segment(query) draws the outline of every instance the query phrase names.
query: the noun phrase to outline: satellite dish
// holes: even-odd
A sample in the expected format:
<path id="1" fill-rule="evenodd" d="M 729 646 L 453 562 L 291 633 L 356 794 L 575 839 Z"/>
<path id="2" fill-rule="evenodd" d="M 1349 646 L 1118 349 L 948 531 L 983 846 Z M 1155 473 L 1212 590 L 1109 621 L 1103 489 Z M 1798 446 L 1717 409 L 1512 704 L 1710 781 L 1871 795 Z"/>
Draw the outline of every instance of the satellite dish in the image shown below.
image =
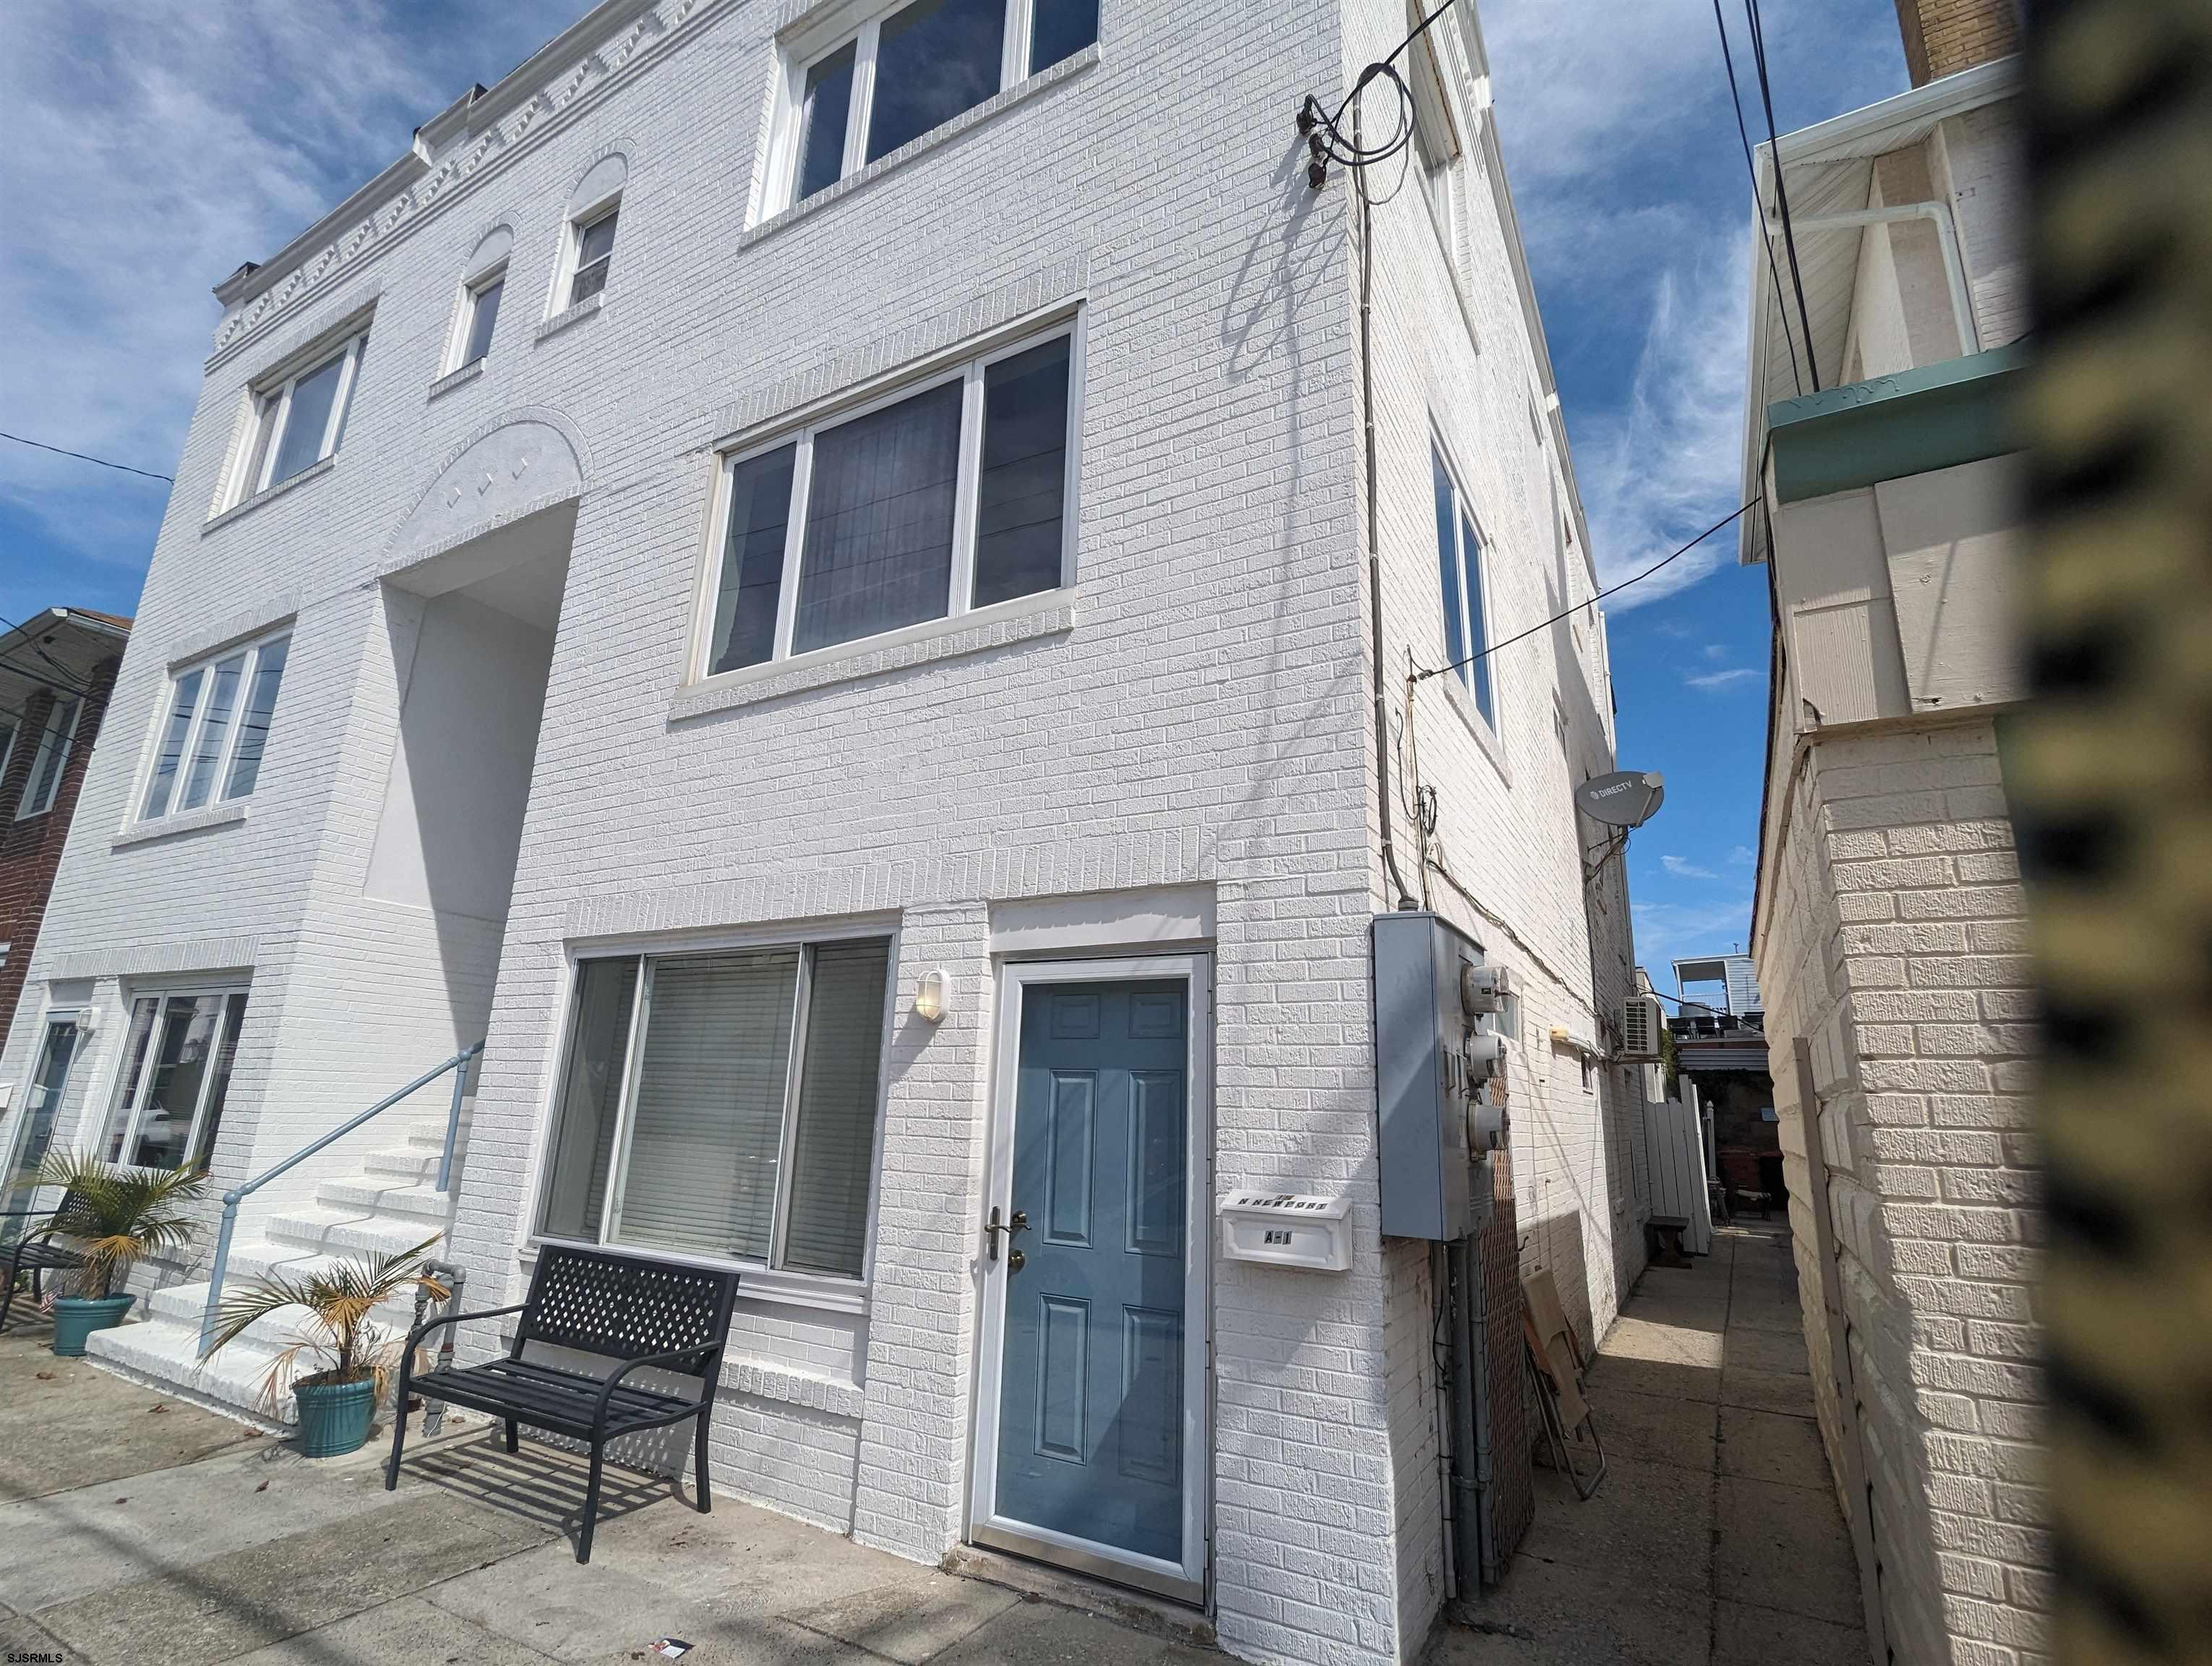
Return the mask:
<path id="1" fill-rule="evenodd" d="M 1659 809 L 1663 799 L 1663 777 L 1657 772 L 1621 771 L 1593 777 L 1575 789 L 1574 799 L 1582 812 L 1601 824 L 1627 829 L 1638 828 Z"/>

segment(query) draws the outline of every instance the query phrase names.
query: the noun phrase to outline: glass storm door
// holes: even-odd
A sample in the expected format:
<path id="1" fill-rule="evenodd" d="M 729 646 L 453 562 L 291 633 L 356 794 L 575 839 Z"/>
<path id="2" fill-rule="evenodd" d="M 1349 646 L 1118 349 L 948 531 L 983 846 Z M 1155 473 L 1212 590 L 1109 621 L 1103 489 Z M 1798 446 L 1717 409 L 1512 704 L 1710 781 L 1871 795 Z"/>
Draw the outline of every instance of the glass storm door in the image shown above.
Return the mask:
<path id="1" fill-rule="evenodd" d="M 0 1187 L 0 1209 L 13 1211 L 33 1207 L 37 1189 L 35 1177 L 45 1159 L 76 1053 L 80 1032 L 72 1020 L 49 1020 Z M 19 1217 L 0 1215 L 0 1243 L 13 1242 L 27 1224 Z"/>
<path id="2" fill-rule="evenodd" d="M 1103 1551 L 1107 1564 L 1133 1558 L 1179 1569 L 1187 1563 L 1185 1423 L 1189 982 L 1180 979 L 1028 983 L 1022 997 L 1014 1102 L 1009 1234 L 994 1233 L 1005 1286 L 992 1517 L 1007 1528 L 1035 1528 L 1047 1547 L 1071 1541 Z"/>

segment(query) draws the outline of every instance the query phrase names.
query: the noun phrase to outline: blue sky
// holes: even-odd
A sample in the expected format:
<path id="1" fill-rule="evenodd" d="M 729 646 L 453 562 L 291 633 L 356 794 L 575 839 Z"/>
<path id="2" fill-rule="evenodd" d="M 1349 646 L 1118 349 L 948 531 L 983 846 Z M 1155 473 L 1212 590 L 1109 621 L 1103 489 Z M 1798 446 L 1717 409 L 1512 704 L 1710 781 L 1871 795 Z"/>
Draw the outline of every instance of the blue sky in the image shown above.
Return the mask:
<path id="1" fill-rule="evenodd" d="M 166 474 L 181 447 L 217 310 L 209 289 L 244 258 L 266 255 L 400 153 L 414 128 L 477 79 L 490 83 L 584 10 L 583 0 L 10 0 L 0 9 L 0 195 L 11 217 L 0 258 L 0 429 Z M 1709 0 L 1490 0 L 1482 11 L 1500 131 L 1545 316 L 1602 579 L 1626 577 L 1735 507 L 1745 352 L 1748 196 Z M 1673 955 L 1724 950 L 1746 934 L 1759 790 L 1768 628 L 1762 570 L 1737 569 L 1728 536 L 1610 604 L 1622 764 L 1664 771 L 1668 800 L 1629 854 L 1640 956 L 1659 977 Z M 166 485 L 0 442 L 0 616 L 17 619 L 54 602 L 131 613 L 167 500 Z M 1892 0 L 1764 0 L 1778 121 L 1784 131 L 1885 97 L 1906 85 Z M 1727 0 L 1743 70 L 1741 0 Z"/>

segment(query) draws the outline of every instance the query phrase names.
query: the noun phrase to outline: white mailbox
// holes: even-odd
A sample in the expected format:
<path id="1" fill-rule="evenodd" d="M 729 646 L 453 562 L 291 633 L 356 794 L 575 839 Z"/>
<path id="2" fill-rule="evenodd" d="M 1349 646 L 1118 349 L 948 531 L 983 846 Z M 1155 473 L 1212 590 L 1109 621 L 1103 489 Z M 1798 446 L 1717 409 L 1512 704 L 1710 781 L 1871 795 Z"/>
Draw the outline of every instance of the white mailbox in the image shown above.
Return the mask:
<path id="1" fill-rule="evenodd" d="M 1227 1258 L 1315 1270 L 1346 1271 L 1350 1266 L 1347 1198 L 1243 1190 L 1223 1196 L 1217 1206 L 1223 1255 Z"/>

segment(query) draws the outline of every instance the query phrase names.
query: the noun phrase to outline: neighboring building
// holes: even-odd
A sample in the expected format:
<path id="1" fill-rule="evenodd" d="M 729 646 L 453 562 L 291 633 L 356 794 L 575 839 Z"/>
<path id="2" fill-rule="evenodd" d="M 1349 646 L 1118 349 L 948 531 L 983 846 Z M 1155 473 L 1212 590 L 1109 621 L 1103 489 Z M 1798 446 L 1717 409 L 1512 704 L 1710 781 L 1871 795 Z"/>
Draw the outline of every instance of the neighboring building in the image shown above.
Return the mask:
<path id="1" fill-rule="evenodd" d="M 131 623 L 128 617 L 55 606 L 0 633 L 0 1034 L 17 1011 L 87 769 Z M 47 1147 L 55 1107 L 47 1086 L 64 1078 L 82 1037 L 72 1013 L 49 1027 L 37 1043 L 39 1059 L 20 1089 L 1 1089 L 0 1210 L 26 1207 L 28 1173 L 35 1172 Z M 19 1097 L 21 1114 L 9 1120 L 4 1112 Z M 0 1235 L 15 1224 L 0 1220 Z"/>
<path id="2" fill-rule="evenodd" d="M 1754 1018 L 1763 1010 L 1753 956 L 1738 952 L 1723 955 L 1678 958 L 1673 963 L 1678 995 L 1692 986 L 1719 986 L 1722 996 L 1717 1002 L 1700 995 L 1694 1003 L 1685 994 L 1677 1010 L 1686 1010 L 1693 1004 L 1710 1012 Z"/>
<path id="3" fill-rule="evenodd" d="M 1678 991 L 1715 989 L 1714 996 L 1695 1000 L 1682 994 L 1668 1022 L 1679 1075 L 1692 1082 L 1705 1124 L 1708 1174 L 1726 1190 L 1728 1207 L 1780 1207 L 1786 1193 L 1761 1000 L 1751 955 L 1732 954 L 1679 958 L 1673 963 Z"/>
<path id="4" fill-rule="evenodd" d="M 1510 972 L 1511 1183 L 1492 1238 L 1553 1269 L 1583 1340 L 1605 1330 L 1642 1264 L 1632 1071 L 1602 1058 L 1631 974 L 1620 865 L 1586 886 L 1571 787 L 1613 766 L 1612 688 L 1583 519 L 1498 153 L 1474 6 L 1452 10 L 1411 49 L 1424 179 L 1374 210 L 1374 479 L 1364 461 L 1357 195 L 1343 172 L 1310 192 L 1293 115 L 1406 38 L 1405 0 L 1214 9 L 1030 1 L 921 6 L 609 0 L 507 77 L 427 122 L 407 155 L 267 261 L 234 275 L 106 730 L 0 1075 L 21 1081 L 48 1014 L 92 1007 L 98 1028 L 68 1080 L 58 1137 L 143 1162 L 208 1160 L 220 1188 L 262 1172 L 466 1043 L 486 1040 L 455 1207 L 433 1185 L 444 1084 L 293 1170 L 247 1201 L 230 1274 L 447 1228 L 474 1307 L 509 1300 L 549 1237 L 735 1262 L 744 1274 L 714 1437 L 716 1486 L 924 1562 L 984 1540 L 1200 1603 L 1240 1655 L 1343 1662 L 1413 1658 L 1446 1596 L 1447 1541 L 1432 1244 L 1379 1235 L 1369 922 L 1401 892 L 1383 860 Z M 195 1355 L 208 1241 L 97 1357 L 235 1407 L 266 1361 Z M 1214 1200 L 1245 1188 L 1348 1200 L 1350 1271 L 1271 1268 L 1218 1254 Z M 1404 676 L 1528 635 L 1407 700 Z"/>
<path id="5" fill-rule="evenodd" d="M 1777 615 L 1771 733 L 1753 931 L 1820 1426 L 1858 1543 L 1875 1658 L 1988 1666 L 2039 1657 L 2047 1562 L 2036 1487 L 2037 1337 L 2030 1310 L 2036 1188 L 2027 1096 L 2036 1046 L 2022 903 L 2000 759 L 2005 717 L 2026 693 L 2008 618 L 2025 507 L 2006 407 L 2016 395 L 2027 322 L 2018 67 L 1948 58 L 1959 72 L 1778 142 L 1812 334 L 1809 363 L 1779 232 L 1780 295 L 1757 259 L 1745 485 L 1764 509 L 1746 520 L 1745 558 L 1767 562 Z M 1924 40 L 2010 41 L 2010 5 L 1900 2 Z M 1763 156 L 1759 198 L 1774 213 L 1773 156 Z"/>

